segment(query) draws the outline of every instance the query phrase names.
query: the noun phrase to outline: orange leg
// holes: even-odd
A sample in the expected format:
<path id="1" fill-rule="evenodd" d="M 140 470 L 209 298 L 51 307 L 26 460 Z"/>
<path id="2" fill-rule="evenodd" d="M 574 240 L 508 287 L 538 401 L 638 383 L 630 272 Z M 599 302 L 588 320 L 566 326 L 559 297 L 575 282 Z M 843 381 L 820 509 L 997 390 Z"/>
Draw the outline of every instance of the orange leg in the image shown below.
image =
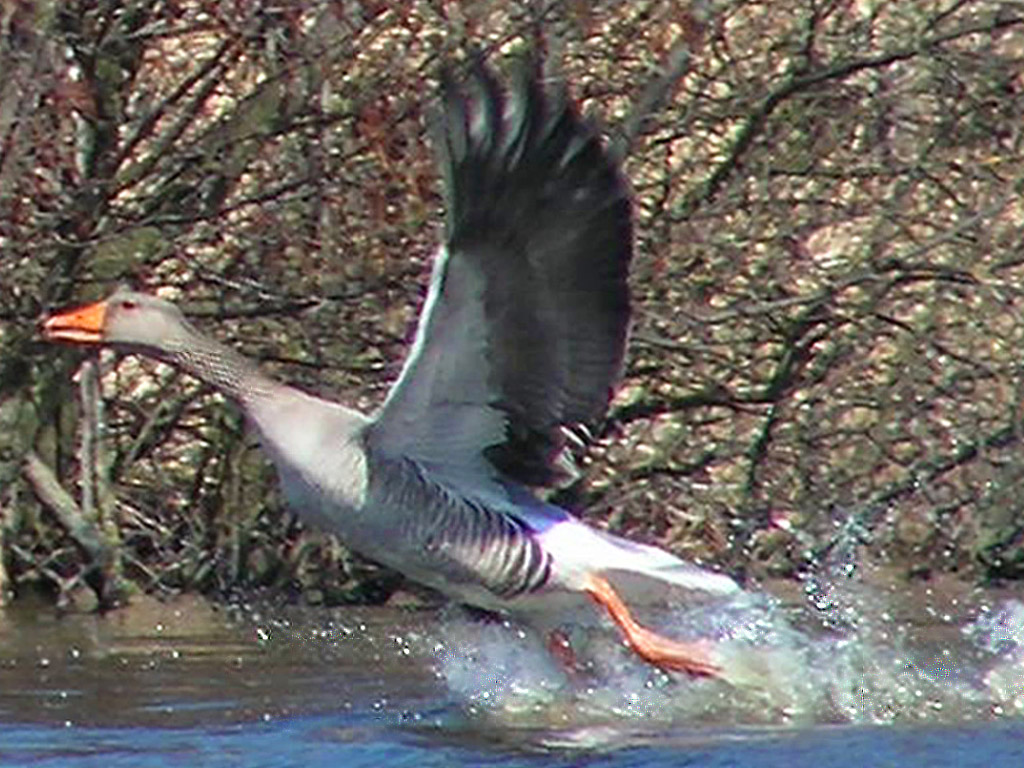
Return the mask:
<path id="1" fill-rule="evenodd" d="M 549 652 L 562 666 L 565 671 L 572 677 L 578 675 L 582 669 L 568 637 L 565 632 L 559 629 L 555 629 L 548 634 L 546 646 Z"/>
<path id="2" fill-rule="evenodd" d="M 696 676 L 720 676 L 723 668 L 712 659 L 711 644 L 706 642 L 684 643 L 663 636 L 638 624 L 618 594 L 606 580 L 596 575 L 591 574 L 585 587 L 587 594 L 598 604 L 604 607 L 622 631 L 627 643 L 637 654 L 650 663 L 665 669 L 684 672 Z"/>

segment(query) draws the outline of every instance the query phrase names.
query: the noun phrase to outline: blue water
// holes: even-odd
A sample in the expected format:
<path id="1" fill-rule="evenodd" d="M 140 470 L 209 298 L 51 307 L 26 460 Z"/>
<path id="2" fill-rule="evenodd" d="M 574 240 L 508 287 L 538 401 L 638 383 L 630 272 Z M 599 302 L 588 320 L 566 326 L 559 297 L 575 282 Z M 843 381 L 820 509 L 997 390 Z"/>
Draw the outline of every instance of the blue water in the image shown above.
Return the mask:
<path id="1" fill-rule="evenodd" d="M 229 615 L 196 601 L 166 605 L 141 601 L 131 610 L 110 615 L 57 617 L 43 607 L 0 613 L 0 766 L 136 767 L 161 766 L 609 766 L 895 767 L 1024 765 L 1024 605 L 1012 595 L 971 591 L 910 593 L 904 584 L 889 590 L 858 586 L 812 590 L 810 612 L 825 611 L 813 628 L 777 601 L 759 597 L 724 609 L 662 617 L 672 631 L 683 634 L 695 628 L 714 634 L 742 671 L 729 683 L 665 675 L 638 662 L 611 637 L 598 636 L 586 650 L 597 661 L 591 675 L 575 679 L 551 662 L 539 640 L 511 625 L 479 623 L 455 611 L 350 610 L 301 612 L 250 608 Z"/>
<path id="2" fill-rule="evenodd" d="M 475 733 L 460 744 L 458 734 L 407 725 L 372 715 L 318 715 L 210 728 L 167 729 L 149 728 L 68 728 L 21 725 L 0 726 L 0 766 L 17 766 L 97 768 L 132 766 L 143 768 L 191 765 L 208 767 L 321 766 L 429 768 L 435 766 L 605 766 L 612 768 L 651 766 L 757 766 L 761 768 L 812 766 L 819 768 L 862 766 L 905 768 L 912 766 L 972 766 L 1019 765 L 1024 753 L 1024 725 L 1017 723 L 981 723 L 958 726 L 881 727 L 841 727 L 717 734 L 676 732 L 668 734 L 618 734 L 619 743 L 587 748 L 544 748 L 528 741 L 510 744 L 497 737 Z M 637 738 L 648 743 L 630 745 Z"/>

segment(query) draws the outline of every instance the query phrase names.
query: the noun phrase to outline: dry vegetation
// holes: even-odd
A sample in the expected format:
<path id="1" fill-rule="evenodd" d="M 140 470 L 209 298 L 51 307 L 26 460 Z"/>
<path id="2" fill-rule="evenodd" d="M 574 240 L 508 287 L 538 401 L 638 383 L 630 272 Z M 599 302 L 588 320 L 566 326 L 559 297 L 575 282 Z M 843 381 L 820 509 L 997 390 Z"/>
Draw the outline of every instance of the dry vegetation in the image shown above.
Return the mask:
<path id="1" fill-rule="evenodd" d="M 269 586 L 316 600 L 374 599 L 393 583 L 325 538 L 300 530 L 282 509 L 271 473 L 236 413 L 197 383 L 152 362 L 49 348 L 37 342 L 35 320 L 54 306 L 97 298 L 124 280 L 180 298 L 198 323 L 298 385 L 367 408 L 379 402 L 402 357 L 442 219 L 424 118 L 441 65 L 478 51 L 494 59 L 534 49 L 598 118 L 625 164 L 637 197 L 636 322 L 626 383 L 571 502 L 592 521 L 741 572 L 790 574 L 828 559 L 892 560 L 909 570 L 954 569 L 971 576 L 1024 576 L 1024 472 L 1019 351 L 1023 337 L 1024 12 L 1014 3 L 961 0 L 644 0 L 640 2 L 343 2 L 64 2 L 0 0 L 0 544 L 6 591 L 42 584 L 64 600 L 84 581 L 108 604 L 132 588 L 161 591 Z"/>

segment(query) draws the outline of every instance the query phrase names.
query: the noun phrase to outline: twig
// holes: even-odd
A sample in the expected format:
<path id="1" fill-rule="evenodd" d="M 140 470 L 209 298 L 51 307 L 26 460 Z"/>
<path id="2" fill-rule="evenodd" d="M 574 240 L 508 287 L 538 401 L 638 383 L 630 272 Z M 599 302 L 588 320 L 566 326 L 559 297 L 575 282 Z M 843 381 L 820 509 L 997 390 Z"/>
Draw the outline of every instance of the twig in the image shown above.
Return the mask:
<path id="1" fill-rule="evenodd" d="M 80 507 L 63 487 L 52 470 L 39 457 L 34 451 L 29 451 L 24 459 L 23 472 L 40 501 L 54 514 L 60 524 L 92 562 L 100 563 L 109 558 L 106 545 L 98 528 L 84 516 Z"/>

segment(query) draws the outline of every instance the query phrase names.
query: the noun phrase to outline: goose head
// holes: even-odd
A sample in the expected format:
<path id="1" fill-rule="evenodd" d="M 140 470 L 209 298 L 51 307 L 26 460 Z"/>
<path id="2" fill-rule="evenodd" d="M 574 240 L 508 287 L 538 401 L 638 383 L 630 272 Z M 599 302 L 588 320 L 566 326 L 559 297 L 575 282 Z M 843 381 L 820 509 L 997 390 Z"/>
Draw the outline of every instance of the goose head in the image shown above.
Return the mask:
<path id="1" fill-rule="evenodd" d="M 42 334 L 47 340 L 89 345 L 106 345 L 159 352 L 176 346 L 191 334 L 189 325 L 180 309 L 171 302 L 148 294 L 122 289 L 104 300 L 49 316 L 42 322 Z"/>

